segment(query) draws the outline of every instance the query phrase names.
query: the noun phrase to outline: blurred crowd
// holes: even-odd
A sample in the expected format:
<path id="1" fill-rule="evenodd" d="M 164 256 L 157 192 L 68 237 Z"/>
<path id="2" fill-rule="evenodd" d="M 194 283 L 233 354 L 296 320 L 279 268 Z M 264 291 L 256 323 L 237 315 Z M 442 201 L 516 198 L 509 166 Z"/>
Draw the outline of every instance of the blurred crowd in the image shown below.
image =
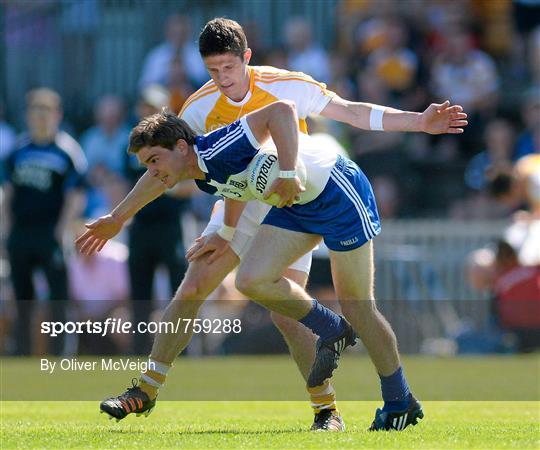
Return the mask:
<path id="1" fill-rule="evenodd" d="M 366 132 L 336 123 L 312 122 L 312 130 L 333 136 L 371 178 L 382 219 L 429 217 L 457 219 L 508 219 L 511 224 L 494 249 L 481 249 L 471 255 L 468 267 L 472 285 L 501 300 L 493 312 L 501 329 L 540 328 L 535 309 L 522 311 L 509 319 L 507 306 L 514 296 L 540 300 L 540 2 L 532 0 L 393 1 L 343 0 L 337 7 L 333 49 L 315 39 L 312 24 L 302 17 L 293 17 L 285 24 L 281 45 L 269 47 L 255 23 L 243 23 L 253 55 L 252 65 L 269 65 L 307 73 L 344 98 L 386 105 L 405 110 L 422 111 L 429 103 L 447 100 L 462 105 L 469 116 L 469 125 L 462 136 Z M 0 157 L 3 163 L 0 175 L 3 182 L 26 176 L 34 186 L 43 175 L 37 167 L 63 163 L 62 180 L 42 181 L 42 197 L 10 196 L 9 188 L 3 190 L 2 244 L 0 258 L 9 263 L 11 277 L 3 263 L 0 335 L 4 351 L 27 354 L 38 339 L 32 337 L 32 327 L 15 327 L 8 299 L 24 298 L 26 305 L 18 307 L 18 323 L 30 324 L 36 300 L 50 296 L 52 304 L 71 298 L 74 307 L 51 307 L 52 316 L 63 320 L 70 317 L 98 319 L 113 315 L 147 321 L 159 304 L 148 299 L 165 301 L 181 280 L 186 267 L 184 251 L 209 215 L 213 200 L 188 188 L 176 190 L 143 209 L 119 241 L 107 245 L 99 255 L 85 258 L 72 250 L 72 237 L 81 232 L 82 222 L 106 213 L 119 202 L 142 174 L 136 160 L 125 153 L 130 129 L 140 118 L 166 107 L 177 113 L 186 99 L 209 79 L 196 45 L 197 31 L 192 29 L 189 17 L 178 14 L 169 16 L 163 26 L 163 41 L 149 50 L 139 69 L 137 102 L 131 104 L 114 92 L 95 99 L 93 125 L 86 129 L 62 111 L 74 108 L 62 104 L 62 93 L 49 89 L 48 79 L 35 79 L 35 69 L 29 68 L 26 81 L 11 78 L 15 68 L 25 64 L 48 64 L 46 53 L 38 52 L 43 61 L 22 57 L 26 45 L 46 46 L 44 40 L 32 43 L 24 30 L 10 28 L 10 20 L 51 2 L 17 2 L 6 10 L 6 71 L 10 98 L 26 99 L 25 125 L 6 117 L 0 98 Z M 133 342 L 117 336 L 104 346 L 103 352 L 126 351 L 148 353 L 149 336 L 137 336 Z M 59 161 L 38 154 L 31 145 L 38 145 L 44 136 L 51 136 Z M 70 75 L 85 83 L 85 61 L 72 61 Z M 16 150 L 28 149 L 26 169 L 16 172 Z M 72 26 L 72 30 L 85 45 L 92 45 L 91 32 Z M 55 206 L 55 213 L 41 219 L 44 203 Z M 87 337 L 79 342 L 79 348 L 98 349 Z M 238 295 L 223 291 L 216 298 Z M 66 9 L 65 23 L 73 25 Z M 86 14 L 86 24 L 92 23 L 92 14 Z"/>

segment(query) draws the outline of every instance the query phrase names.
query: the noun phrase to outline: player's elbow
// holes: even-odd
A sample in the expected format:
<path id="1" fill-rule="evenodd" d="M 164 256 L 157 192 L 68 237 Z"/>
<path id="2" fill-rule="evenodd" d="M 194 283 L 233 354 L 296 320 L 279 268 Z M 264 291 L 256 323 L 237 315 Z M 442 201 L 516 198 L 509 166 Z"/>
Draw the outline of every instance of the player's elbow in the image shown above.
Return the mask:
<path id="1" fill-rule="evenodd" d="M 279 100 L 271 105 L 272 111 L 275 114 L 281 116 L 297 116 L 296 105 L 294 101 L 288 100 Z"/>

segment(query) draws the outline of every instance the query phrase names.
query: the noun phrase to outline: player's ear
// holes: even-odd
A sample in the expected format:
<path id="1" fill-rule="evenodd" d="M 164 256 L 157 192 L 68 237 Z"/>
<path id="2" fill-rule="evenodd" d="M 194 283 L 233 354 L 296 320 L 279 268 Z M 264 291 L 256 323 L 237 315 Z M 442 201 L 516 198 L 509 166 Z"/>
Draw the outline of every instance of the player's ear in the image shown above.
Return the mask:
<path id="1" fill-rule="evenodd" d="M 249 48 L 247 48 L 243 55 L 244 61 L 248 65 L 252 56 L 252 50 Z"/>
<path id="2" fill-rule="evenodd" d="M 176 147 L 184 154 L 186 153 L 189 147 L 187 143 L 184 139 L 178 139 L 176 142 Z"/>

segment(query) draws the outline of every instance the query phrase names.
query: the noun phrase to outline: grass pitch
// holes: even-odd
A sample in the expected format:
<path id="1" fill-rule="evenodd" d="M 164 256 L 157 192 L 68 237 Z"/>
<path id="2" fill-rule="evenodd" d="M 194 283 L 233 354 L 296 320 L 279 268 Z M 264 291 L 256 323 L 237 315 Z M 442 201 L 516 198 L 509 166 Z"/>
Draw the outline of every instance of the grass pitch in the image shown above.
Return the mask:
<path id="1" fill-rule="evenodd" d="M 40 373 L 38 359 L 1 358 L 0 448 L 132 448 L 295 449 L 348 449 L 353 448 L 410 449 L 504 449 L 540 449 L 539 355 L 496 357 L 441 358 L 404 357 L 404 365 L 411 385 L 424 406 L 425 418 L 415 427 L 409 427 L 402 432 L 367 432 L 376 407 L 380 406 L 378 380 L 367 357 L 347 355 L 336 374 L 334 384 L 338 393 L 338 404 L 347 425 L 346 433 L 313 433 L 308 431 L 312 418 L 303 384 L 289 356 L 267 357 L 181 358 L 175 364 L 155 410 L 148 418 L 129 416 L 118 424 L 98 412 L 99 399 L 122 392 L 136 373 L 86 372 Z M 63 401 L 47 401 L 53 398 Z"/>
<path id="2" fill-rule="evenodd" d="M 426 418 L 415 427 L 409 427 L 402 432 L 383 432 L 371 433 L 366 430 L 377 403 L 373 402 L 341 402 L 340 407 L 348 425 L 346 433 L 314 433 L 307 431 L 311 418 L 305 402 L 176 402 L 164 401 L 158 403 L 155 411 L 147 418 L 128 417 L 119 423 L 107 420 L 105 415 L 98 414 L 98 404 L 93 402 L 3 402 L 2 409 L 1 448 L 199 448 L 231 449 L 244 448 L 271 449 L 280 448 L 287 449 L 304 448 L 337 449 L 370 448 L 393 449 L 412 448 L 419 449 L 501 449 L 505 448 L 534 449 L 539 447 L 538 402 L 424 402 Z"/>

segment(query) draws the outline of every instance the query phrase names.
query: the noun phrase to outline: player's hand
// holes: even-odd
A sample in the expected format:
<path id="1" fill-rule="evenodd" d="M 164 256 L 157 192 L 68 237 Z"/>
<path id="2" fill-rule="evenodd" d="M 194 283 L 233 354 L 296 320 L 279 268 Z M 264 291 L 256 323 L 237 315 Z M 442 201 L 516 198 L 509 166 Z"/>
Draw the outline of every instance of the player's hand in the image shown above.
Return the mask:
<path id="1" fill-rule="evenodd" d="M 264 198 L 267 199 L 274 194 L 279 194 L 280 200 L 277 206 L 279 208 L 286 206 L 292 206 L 294 202 L 299 200 L 299 194 L 305 191 L 305 188 L 298 177 L 293 178 L 277 178 L 265 193 Z"/>
<path id="2" fill-rule="evenodd" d="M 468 125 L 467 114 L 463 112 L 463 108 L 459 105 L 451 105 L 448 100 L 441 104 L 432 104 L 422 113 L 421 122 L 422 131 L 431 134 L 442 134 L 446 133 L 453 134 L 459 134 L 464 132 L 463 126 L 464 127 Z"/>
<path id="3" fill-rule="evenodd" d="M 217 233 L 212 233 L 205 236 L 201 236 L 196 239 L 194 244 L 189 248 L 186 254 L 186 259 L 191 262 L 207 253 L 211 253 L 208 258 L 207 263 L 211 264 L 227 251 L 230 243 L 224 239 Z"/>
<path id="4" fill-rule="evenodd" d="M 86 255 L 90 255 L 101 250 L 108 240 L 117 235 L 120 231 L 123 225 L 123 222 L 109 214 L 101 217 L 91 223 L 85 225 L 87 229 L 82 235 L 75 240 L 75 244 L 81 253 Z"/>

